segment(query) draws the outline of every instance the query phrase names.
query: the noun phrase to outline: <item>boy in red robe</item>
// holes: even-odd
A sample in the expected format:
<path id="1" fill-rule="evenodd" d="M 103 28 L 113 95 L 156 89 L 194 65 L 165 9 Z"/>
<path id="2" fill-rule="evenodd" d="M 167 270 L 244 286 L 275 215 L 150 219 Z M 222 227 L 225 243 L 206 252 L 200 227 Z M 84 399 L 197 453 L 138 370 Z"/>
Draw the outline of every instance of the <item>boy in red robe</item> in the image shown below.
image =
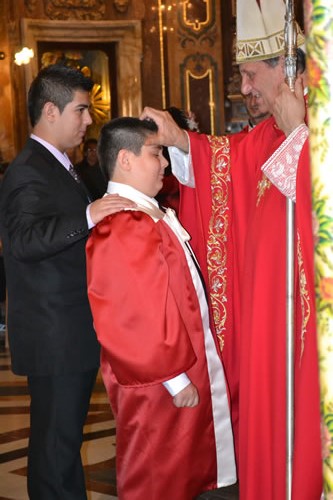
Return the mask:
<path id="1" fill-rule="evenodd" d="M 136 209 L 121 212 L 95 227 L 87 245 L 88 293 L 98 338 L 102 346 L 101 367 L 104 381 L 115 417 L 117 429 L 117 487 L 120 500 L 191 500 L 204 491 L 236 483 L 236 474 L 227 389 L 220 355 L 209 325 L 209 313 L 204 291 L 195 258 L 188 244 L 189 236 L 178 221 L 173 210 L 162 211 L 154 198 L 162 186 L 167 161 L 162 154 L 162 147 L 157 141 L 157 127 L 154 122 L 130 118 L 118 118 L 105 125 L 102 129 L 98 147 L 101 166 L 110 180 L 107 191 L 123 195 L 137 204 Z"/>

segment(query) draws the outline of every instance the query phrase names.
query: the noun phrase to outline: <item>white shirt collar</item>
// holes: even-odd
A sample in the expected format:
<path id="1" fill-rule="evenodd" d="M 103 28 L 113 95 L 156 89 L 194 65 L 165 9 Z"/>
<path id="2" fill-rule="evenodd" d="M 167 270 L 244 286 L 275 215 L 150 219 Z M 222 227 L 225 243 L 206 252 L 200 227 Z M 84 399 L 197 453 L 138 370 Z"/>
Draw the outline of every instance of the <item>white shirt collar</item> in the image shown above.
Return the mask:
<path id="1" fill-rule="evenodd" d="M 54 146 L 47 141 L 39 137 L 32 133 L 30 136 L 32 139 L 38 142 L 44 146 L 68 171 L 71 164 L 70 160 L 66 153 L 63 153 Z"/>
<path id="2" fill-rule="evenodd" d="M 155 198 L 152 198 L 139 191 L 131 186 L 113 181 L 109 181 L 107 188 L 107 193 L 112 194 L 116 193 L 122 196 L 137 202 L 139 201 L 141 205 L 148 204 L 145 206 L 150 206 L 151 203 L 158 207 L 158 203 Z"/>
<path id="3" fill-rule="evenodd" d="M 164 214 L 159 208 L 158 202 L 155 199 L 148 196 L 129 185 L 112 181 L 108 181 L 107 192 L 109 194 L 118 194 L 129 199 L 133 201 L 137 204 L 137 207 L 128 210 L 140 210 L 150 215 L 154 220 L 158 220 L 164 217 Z"/>

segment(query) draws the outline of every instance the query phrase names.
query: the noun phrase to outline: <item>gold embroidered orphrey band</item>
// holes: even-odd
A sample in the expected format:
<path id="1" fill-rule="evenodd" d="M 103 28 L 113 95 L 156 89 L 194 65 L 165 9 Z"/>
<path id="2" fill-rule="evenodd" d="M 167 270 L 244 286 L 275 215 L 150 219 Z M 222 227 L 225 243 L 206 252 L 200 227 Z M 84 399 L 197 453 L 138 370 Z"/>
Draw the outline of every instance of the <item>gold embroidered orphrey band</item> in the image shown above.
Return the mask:
<path id="1" fill-rule="evenodd" d="M 311 306 L 309 293 L 306 275 L 304 267 L 302 252 L 300 235 L 297 232 L 297 256 L 299 276 L 299 290 L 301 305 L 302 316 L 301 341 L 301 350 L 300 357 L 301 359 L 304 351 L 306 335 L 307 331 L 307 325 L 309 321 L 311 313 Z"/>
<path id="2" fill-rule="evenodd" d="M 212 152 L 211 179 L 212 207 L 212 214 L 208 229 L 207 258 L 210 293 L 214 323 L 221 351 L 223 350 L 224 344 L 224 337 L 226 329 L 227 311 L 227 237 L 229 222 L 229 216 L 228 205 L 230 198 L 230 187 L 231 183 L 230 170 L 230 148 L 229 139 L 225 136 L 221 137 L 207 136 Z"/>

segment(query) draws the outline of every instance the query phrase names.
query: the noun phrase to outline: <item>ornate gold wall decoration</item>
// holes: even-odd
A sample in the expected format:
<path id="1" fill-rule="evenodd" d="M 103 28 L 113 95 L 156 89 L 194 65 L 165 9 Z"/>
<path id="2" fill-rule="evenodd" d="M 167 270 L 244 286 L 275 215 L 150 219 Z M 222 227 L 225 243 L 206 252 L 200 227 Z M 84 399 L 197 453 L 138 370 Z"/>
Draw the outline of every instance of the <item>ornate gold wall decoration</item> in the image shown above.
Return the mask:
<path id="1" fill-rule="evenodd" d="M 37 1 L 38 0 L 25 0 L 25 8 L 27 12 L 31 15 L 34 13 L 36 7 Z"/>
<path id="2" fill-rule="evenodd" d="M 178 36 L 179 42 L 182 48 L 187 48 L 191 46 L 195 46 L 198 44 L 201 46 L 209 45 L 207 46 L 213 47 L 216 40 L 217 34 L 217 30 L 215 25 L 208 31 L 206 31 L 198 38 L 197 34 L 196 34 L 191 31 L 186 31 L 178 30 Z"/>
<path id="3" fill-rule="evenodd" d="M 110 101 L 104 98 L 104 93 L 100 84 L 94 84 L 93 88 L 90 95 L 91 108 L 90 113 L 94 122 L 99 125 L 105 123 L 110 117 L 109 113 L 110 109 Z"/>
<path id="4" fill-rule="evenodd" d="M 215 0 L 186 0 L 180 3 L 178 13 L 179 24 L 185 31 L 190 32 L 193 36 L 198 37 L 213 26 L 215 22 Z"/>
<path id="5" fill-rule="evenodd" d="M 164 8 L 162 8 L 162 4 L 161 0 L 158 0 L 158 16 L 159 38 L 160 50 L 161 72 L 161 80 L 162 102 L 162 107 L 166 109 L 166 89 L 165 68 L 165 54 L 164 47 L 163 24 L 163 16 Z"/>
<path id="6" fill-rule="evenodd" d="M 218 93 L 216 88 L 217 76 L 217 64 L 209 54 L 203 54 L 197 53 L 186 58 L 181 66 L 182 100 L 185 104 L 187 110 L 193 111 L 195 115 L 203 117 L 205 123 L 209 123 L 209 130 L 211 134 L 215 134 L 216 112 L 218 108 L 216 101 Z"/>
<path id="7" fill-rule="evenodd" d="M 209 0 L 185 0 L 182 5 L 182 16 L 184 24 L 189 27 L 195 31 L 200 31 L 210 23 L 211 11 L 210 7 L 211 7 Z"/>
<path id="8" fill-rule="evenodd" d="M 105 0 L 85 0 L 83 3 L 82 0 L 44 0 L 45 12 L 50 19 L 67 20 L 67 19 L 90 20 L 99 20 L 104 18 L 106 8 L 105 4 Z"/>
<path id="9" fill-rule="evenodd" d="M 213 47 L 218 37 L 216 21 L 216 14 L 215 10 L 216 4 L 215 0 L 198 0 L 194 1 L 181 2 L 178 6 L 178 39 L 182 48 L 189 48 L 195 46 L 199 43 L 202 46 L 209 45 L 207 46 Z"/>
<path id="10" fill-rule="evenodd" d="M 126 13 L 128 9 L 130 2 L 130 0 L 113 0 L 113 4 L 115 9 L 120 13 Z"/>

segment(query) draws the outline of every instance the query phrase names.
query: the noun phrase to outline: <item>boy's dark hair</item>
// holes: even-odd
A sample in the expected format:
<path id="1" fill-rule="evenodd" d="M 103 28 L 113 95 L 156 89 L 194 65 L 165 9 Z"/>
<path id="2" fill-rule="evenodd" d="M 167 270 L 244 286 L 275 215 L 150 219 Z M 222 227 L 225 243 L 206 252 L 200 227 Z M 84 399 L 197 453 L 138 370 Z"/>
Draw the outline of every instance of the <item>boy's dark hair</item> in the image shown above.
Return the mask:
<path id="1" fill-rule="evenodd" d="M 73 100 L 74 91 L 80 90 L 89 92 L 93 86 L 93 82 L 90 78 L 85 76 L 82 72 L 74 68 L 68 67 L 63 65 L 55 64 L 42 69 L 38 74 L 31 84 L 28 95 L 28 109 L 31 125 L 34 127 L 39 120 L 44 106 L 48 102 L 52 102 L 62 112 L 67 104 Z"/>
<path id="2" fill-rule="evenodd" d="M 102 127 L 98 142 L 98 155 L 100 166 L 107 179 L 111 180 L 119 151 L 123 149 L 128 150 L 139 156 L 147 137 L 158 132 L 158 128 L 155 122 L 151 120 L 142 120 L 138 118 L 130 117 L 120 117 L 110 121 Z"/>

